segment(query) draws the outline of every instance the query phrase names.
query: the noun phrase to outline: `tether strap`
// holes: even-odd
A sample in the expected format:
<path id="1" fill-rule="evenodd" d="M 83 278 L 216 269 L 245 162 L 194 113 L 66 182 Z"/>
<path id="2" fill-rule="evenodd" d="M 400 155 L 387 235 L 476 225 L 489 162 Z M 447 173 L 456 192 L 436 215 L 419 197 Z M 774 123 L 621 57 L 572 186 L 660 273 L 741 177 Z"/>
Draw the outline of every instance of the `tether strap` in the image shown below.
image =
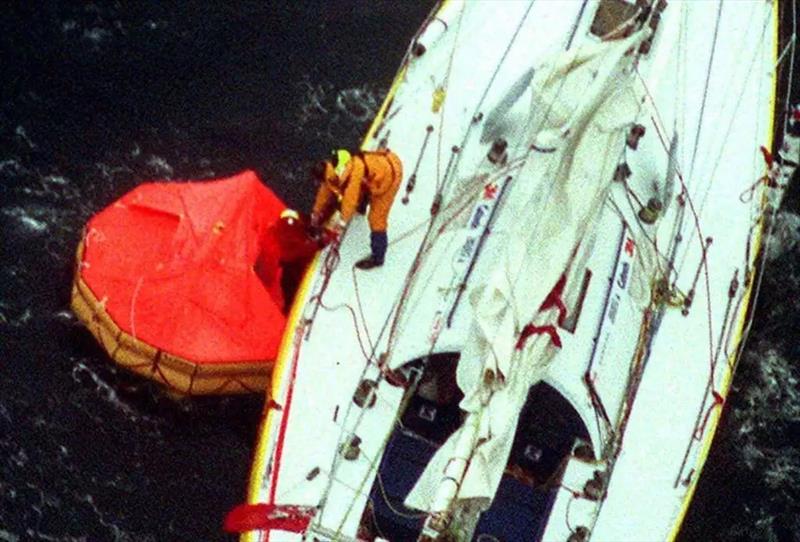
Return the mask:
<path id="1" fill-rule="evenodd" d="M 356 155 L 361 160 L 364 165 L 364 175 L 365 179 L 369 179 L 370 177 L 369 167 L 365 158 L 367 154 L 380 156 L 387 161 L 391 169 L 393 178 L 397 178 L 397 172 L 394 166 L 393 161 L 388 158 L 389 151 L 387 148 L 386 150 L 376 151 L 363 151 Z"/>

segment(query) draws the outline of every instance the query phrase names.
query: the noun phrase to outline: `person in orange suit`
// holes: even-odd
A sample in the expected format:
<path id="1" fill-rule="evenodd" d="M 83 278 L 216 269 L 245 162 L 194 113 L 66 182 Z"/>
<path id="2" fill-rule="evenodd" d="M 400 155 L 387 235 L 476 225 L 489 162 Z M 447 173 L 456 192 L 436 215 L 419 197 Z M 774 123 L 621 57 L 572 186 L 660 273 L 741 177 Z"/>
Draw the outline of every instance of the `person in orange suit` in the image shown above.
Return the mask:
<path id="1" fill-rule="evenodd" d="M 389 150 L 373 151 L 364 151 L 351 155 L 347 150 L 338 150 L 333 152 L 330 160 L 321 161 L 314 167 L 313 174 L 320 184 L 311 215 L 311 227 L 317 229 L 338 209 L 340 213 L 334 228 L 340 233 L 361 205 L 364 198 L 368 199 L 369 205 L 368 220 L 371 232 L 370 241 L 371 255 L 357 262 L 356 267 L 363 270 L 369 270 L 383 265 L 388 244 L 387 230 L 389 213 L 402 179 L 402 164 L 398 156 Z"/>

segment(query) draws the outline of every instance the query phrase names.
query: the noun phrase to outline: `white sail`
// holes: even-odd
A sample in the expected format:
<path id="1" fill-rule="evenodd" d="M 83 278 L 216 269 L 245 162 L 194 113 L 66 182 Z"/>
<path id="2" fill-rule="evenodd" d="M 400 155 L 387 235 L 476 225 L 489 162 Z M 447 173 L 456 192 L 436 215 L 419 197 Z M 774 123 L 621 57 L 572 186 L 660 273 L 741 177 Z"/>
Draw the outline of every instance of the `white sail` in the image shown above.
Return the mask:
<path id="1" fill-rule="evenodd" d="M 465 396 L 460 406 L 468 415 L 463 427 L 477 429 L 477 433 L 465 439 L 460 429 L 436 453 L 405 502 L 408 507 L 434 511 L 447 504 L 434 498 L 447 466 L 455 456 L 464 455 L 463 442 L 472 442 L 474 447 L 458 491 L 458 499 L 481 499 L 481 508 L 489 507 L 504 470 L 517 425 L 517 419 L 530 387 L 541 379 L 558 351 L 547 334 L 532 336 L 519 351 L 516 347 L 521 328 L 527 323 L 555 322 L 554 311 L 536 315 L 538 308 L 563 273 L 567 272 L 582 238 L 590 231 L 608 194 L 625 140 L 624 133 L 636 119 L 642 99 L 634 84 L 630 51 L 645 39 L 648 31 L 642 31 L 626 39 L 602 43 L 578 56 L 573 52 L 561 53 L 533 76 L 532 123 L 528 138 L 547 152 L 533 152 L 516 179 L 509 199 L 516 212 L 506 211 L 507 216 L 522 217 L 511 225 L 502 263 L 492 273 L 488 281 L 473 291 L 470 301 L 476 316 L 458 366 L 457 381 Z M 575 287 L 576 281 L 567 281 L 567 288 Z"/>

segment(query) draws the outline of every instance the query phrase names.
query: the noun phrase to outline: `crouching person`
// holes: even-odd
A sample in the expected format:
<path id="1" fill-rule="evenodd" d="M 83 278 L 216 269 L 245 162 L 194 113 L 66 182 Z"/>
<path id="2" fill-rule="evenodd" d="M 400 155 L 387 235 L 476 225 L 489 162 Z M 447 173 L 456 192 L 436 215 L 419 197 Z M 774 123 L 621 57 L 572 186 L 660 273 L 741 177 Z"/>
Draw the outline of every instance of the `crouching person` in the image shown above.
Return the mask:
<path id="1" fill-rule="evenodd" d="M 352 217 L 366 201 L 370 207 L 367 216 L 371 232 L 370 243 L 371 255 L 355 263 L 357 268 L 364 270 L 369 270 L 383 265 L 388 245 L 387 229 L 388 225 L 388 216 L 402 180 L 402 164 L 398 156 L 389 150 L 373 151 L 362 151 L 352 155 L 347 150 L 337 150 L 332 153 L 331 159 L 322 161 L 315 165 L 313 174 L 320 184 L 311 215 L 311 228 L 319 228 L 335 211 L 339 209 L 339 218 L 333 227 L 340 234 Z"/>

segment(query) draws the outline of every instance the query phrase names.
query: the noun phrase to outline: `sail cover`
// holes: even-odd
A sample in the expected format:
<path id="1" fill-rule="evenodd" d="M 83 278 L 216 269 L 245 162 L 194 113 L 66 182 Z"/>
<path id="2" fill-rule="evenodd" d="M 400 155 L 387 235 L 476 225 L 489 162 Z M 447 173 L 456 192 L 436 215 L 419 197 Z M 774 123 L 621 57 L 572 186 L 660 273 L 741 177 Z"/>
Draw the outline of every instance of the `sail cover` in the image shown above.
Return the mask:
<path id="1" fill-rule="evenodd" d="M 270 363 L 275 358 L 285 323 L 282 307 L 277 254 L 270 258 L 276 249 L 265 234 L 286 206 L 250 170 L 227 179 L 188 183 L 166 182 L 142 184 L 93 217 L 87 225 L 76 279 L 86 286 L 104 314 L 131 340 L 198 365 L 220 365 L 250 362 Z M 253 270 L 258 259 L 270 261 L 268 282 L 261 280 Z"/>
<path id="2" fill-rule="evenodd" d="M 485 283 L 473 289 L 470 298 L 475 317 L 458 366 L 457 381 L 465 396 L 460 406 L 468 414 L 463 426 L 438 450 L 405 501 L 408 507 L 439 512 L 456 502 L 488 509 L 507 463 L 520 412 L 530 387 L 544 377 L 546 369 L 559 350 L 547 334 L 532 335 L 519 349 L 520 330 L 527 324 L 541 325 L 555 322 L 557 311 L 539 309 L 562 275 L 566 277 L 565 296 L 578 286 L 576 267 L 571 264 L 579 250 L 585 252 L 609 189 L 625 143 L 625 134 L 638 115 L 643 96 L 634 81 L 630 51 L 648 36 L 645 30 L 623 40 L 599 42 L 594 46 L 560 53 L 535 71 L 529 95 L 514 87 L 508 91 L 516 96 L 532 96 L 530 131 L 525 138 L 537 148 L 517 177 L 507 202 L 516 209 L 503 213 L 517 218 L 508 227 L 508 239 L 499 262 Z M 451 483 L 453 465 L 462 463 L 465 471 L 456 495 L 443 497 L 442 488 Z"/>

